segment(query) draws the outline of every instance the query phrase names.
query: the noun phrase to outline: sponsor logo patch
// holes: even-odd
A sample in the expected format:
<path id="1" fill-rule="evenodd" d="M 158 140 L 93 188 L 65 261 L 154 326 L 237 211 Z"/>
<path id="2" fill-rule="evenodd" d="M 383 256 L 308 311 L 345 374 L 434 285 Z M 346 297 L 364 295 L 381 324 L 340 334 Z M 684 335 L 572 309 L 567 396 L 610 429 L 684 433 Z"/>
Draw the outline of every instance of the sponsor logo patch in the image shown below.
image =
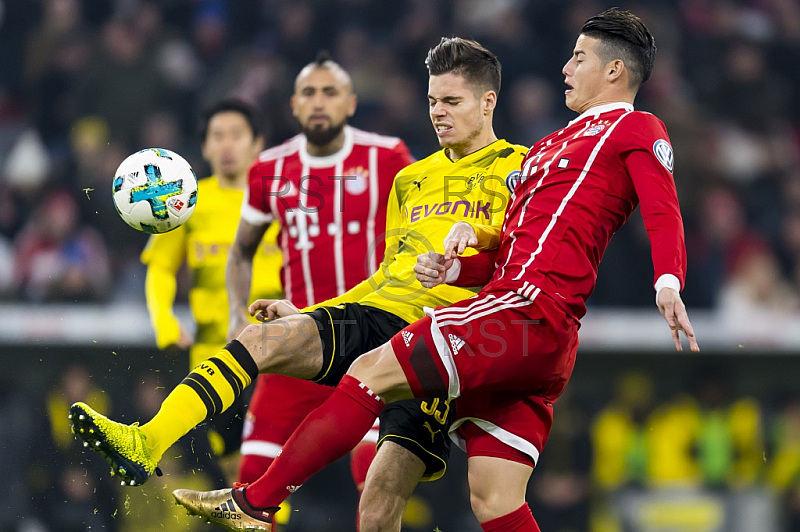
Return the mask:
<path id="1" fill-rule="evenodd" d="M 410 347 L 410 343 L 414 335 L 414 334 L 406 330 L 402 331 L 402 337 L 406 346 L 406 347 Z"/>
<path id="2" fill-rule="evenodd" d="M 519 183 L 521 179 L 521 173 L 518 169 L 508 174 L 506 178 L 506 185 L 510 192 L 513 192 L 516 187 Z"/>
<path id="3" fill-rule="evenodd" d="M 186 205 L 185 201 L 180 198 L 176 197 L 172 197 L 167 200 L 167 206 L 170 211 L 177 215 L 184 209 Z"/>
<path id="4" fill-rule="evenodd" d="M 454 355 L 457 355 L 459 350 L 465 345 L 465 341 L 462 339 L 452 334 L 449 334 L 450 345 Z"/>
<path id="5" fill-rule="evenodd" d="M 663 166 L 671 173 L 673 172 L 674 160 L 673 151 L 671 146 L 665 139 L 658 139 L 653 146 L 653 151 L 656 157 Z"/>
<path id="6" fill-rule="evenodd" d="M 410 210 L 404 209 L 404 214 L 411 223 L 417 222 L 432 215 L 441 216 L 449 214 L 456 215 L 460 215 L 466 218 L 484 218 L 490 220 L 490 212 L 491 203 L 482 201 L 470 202 L 463 200 L 462 201 L 417 205 Z"/>

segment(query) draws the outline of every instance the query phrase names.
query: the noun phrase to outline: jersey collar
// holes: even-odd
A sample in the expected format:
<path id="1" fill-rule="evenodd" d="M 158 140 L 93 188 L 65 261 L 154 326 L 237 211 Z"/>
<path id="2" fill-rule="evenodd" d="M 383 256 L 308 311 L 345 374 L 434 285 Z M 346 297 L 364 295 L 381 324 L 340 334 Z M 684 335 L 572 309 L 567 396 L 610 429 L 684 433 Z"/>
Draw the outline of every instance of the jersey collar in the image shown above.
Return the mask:
<path id="1" fill-rule="evenodd" d="M 313 168 L 328 168 L 336 165 L 344 161 L 350 154 L 352 150 L 354 142 L 354 135 L 352 129 L 349 125 L 344 125 L 344 142 L 342 148 L 336 152 L 327 156 L 321 157 L 310 155 L 307 150 L 307 139 L 304 135 L 300 134 L 301 144 L 299 152 L 299 156 L 302 163 L 307 166 Z"/>
<path id="2" fill-rule="evenodd" d="M 572 121 L 567 125 L 571 125 L 591 115 L 597 116 L 610 111 L 621 109 L 628 111 L 634 111 L 634 106 L 626 102 L 614 102 L 593 107 L 583 113 Z"/>

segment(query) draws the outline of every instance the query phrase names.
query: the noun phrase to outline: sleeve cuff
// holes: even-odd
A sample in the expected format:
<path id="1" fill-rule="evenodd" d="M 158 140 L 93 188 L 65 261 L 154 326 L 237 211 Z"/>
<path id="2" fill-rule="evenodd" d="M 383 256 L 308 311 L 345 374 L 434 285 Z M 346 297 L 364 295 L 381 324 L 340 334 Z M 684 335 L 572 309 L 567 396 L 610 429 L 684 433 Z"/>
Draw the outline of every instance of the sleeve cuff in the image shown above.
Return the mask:
<path id="1" fill-rule="evenodd" d="M 267 225 L 273 221 L 273 216 L 269 214 L 266 214 L 258 210 L 247 203 L 243 203 L 241 210 L 241 218 L 252 225 Z"/>
<path id="2" fill-rule="evenodd" d="M 455 258 L 451 267 L 447 270 L 445 278 L 445 283 L 449 284 L 456 281 L 460 275 L 461 269 L 461 263 L 459 259 Z"/>
<path id="3" fill-rule="evenodd" d="M 658 295 L 660 291 L 664 288 L 671 288 L 679 292 L 681 287 L 679 279 L 675 275 L 671 274 L 662 274 L 657 280 L 655 284 L 656 296 L 656 302 L 658 299 Z"/>

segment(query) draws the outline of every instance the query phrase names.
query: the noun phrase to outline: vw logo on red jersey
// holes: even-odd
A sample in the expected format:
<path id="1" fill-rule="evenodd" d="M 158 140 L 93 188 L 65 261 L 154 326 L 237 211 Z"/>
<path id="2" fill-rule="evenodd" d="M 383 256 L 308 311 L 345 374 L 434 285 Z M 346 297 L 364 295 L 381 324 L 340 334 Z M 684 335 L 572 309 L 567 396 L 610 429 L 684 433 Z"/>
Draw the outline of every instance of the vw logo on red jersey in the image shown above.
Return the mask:
<path id="1" fill-rule="evenodd" d="M 665 139 L 658 139 L 653 146 L 653 150 L 656 157 L 667 170 L 671 173 L 673 172 L 674 160 L 673 151 L 671 146 Z"/>

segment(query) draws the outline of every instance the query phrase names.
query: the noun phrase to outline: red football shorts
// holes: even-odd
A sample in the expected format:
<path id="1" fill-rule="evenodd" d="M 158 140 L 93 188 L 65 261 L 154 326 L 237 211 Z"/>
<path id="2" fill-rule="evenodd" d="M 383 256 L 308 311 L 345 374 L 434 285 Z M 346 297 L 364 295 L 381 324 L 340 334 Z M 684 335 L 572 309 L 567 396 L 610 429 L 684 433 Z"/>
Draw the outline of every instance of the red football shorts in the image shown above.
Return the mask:
<path id="1" fill-rule="evenodd" d="M 552 405 L 563 391 L 573 370 L 578 343 L 578 322 L 567 314 L 550 298 L 536 290 L 527 300 L 514 292 L 482 292 L 472 298 L 434 310 L 426 309 L 426 317 L 410 325 L 393 337 L 390 343 L 416 398 L 445 397 L 456 399 L 456 420 L 451 430 L 451 437 L 472 456 L 498 456 L 534 466 L 546 442 L 552 423 Z"/>

